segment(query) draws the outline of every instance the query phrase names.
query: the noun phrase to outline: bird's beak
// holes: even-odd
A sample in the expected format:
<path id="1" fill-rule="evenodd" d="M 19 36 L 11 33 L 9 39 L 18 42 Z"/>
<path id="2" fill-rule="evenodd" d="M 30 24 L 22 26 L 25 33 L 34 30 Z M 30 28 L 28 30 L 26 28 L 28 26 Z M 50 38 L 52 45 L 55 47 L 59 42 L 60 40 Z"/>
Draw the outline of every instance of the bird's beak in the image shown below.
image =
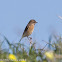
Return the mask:
<path id="1" fill-rule="evenodd" d="M 36 23 L 38 23 L 37 21 Z"/>

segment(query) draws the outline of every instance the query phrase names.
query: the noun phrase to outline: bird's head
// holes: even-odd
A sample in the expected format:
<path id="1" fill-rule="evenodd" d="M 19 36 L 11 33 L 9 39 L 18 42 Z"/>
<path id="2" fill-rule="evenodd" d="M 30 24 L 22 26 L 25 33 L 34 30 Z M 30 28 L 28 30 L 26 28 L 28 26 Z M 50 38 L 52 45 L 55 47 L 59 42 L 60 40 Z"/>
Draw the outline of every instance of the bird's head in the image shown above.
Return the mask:
<path id="1" fill-rule="evenodd" d="M 39 23 L 37 22 L 33 19 L 32 18 L 29 22 L 29 23 L 33 23 L 34 24 Z"/>

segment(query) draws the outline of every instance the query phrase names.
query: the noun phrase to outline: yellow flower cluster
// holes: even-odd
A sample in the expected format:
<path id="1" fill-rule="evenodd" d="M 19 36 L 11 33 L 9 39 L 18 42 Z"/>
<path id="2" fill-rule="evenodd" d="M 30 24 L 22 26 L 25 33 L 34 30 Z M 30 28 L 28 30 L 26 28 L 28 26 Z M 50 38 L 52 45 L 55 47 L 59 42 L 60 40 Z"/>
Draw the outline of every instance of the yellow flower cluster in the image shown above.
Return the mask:
<path id="1" fill-rule="evenodd" d="M 17 59 L 15 55 L 11 54 L 10 53 L 8 58 L 13 61 L 16 61 Z"/>
<path id="2" fill-rule="evenodd" d="M 15 55 L 11 54 L 9 54 L 8 58 L 13 61 L 16 62 L 26 62 L 26 60 L 22 59 L 24 60 L 18 61 L 17 60 L 17 59 Z"/>
<path id="3" fill-rule="evenodd" d="M 45 56 L 50 59 L 52 60 L 54 57 L 54 55 L 52 51 L 47 51 L 49 52 L 45 52 Z"/>

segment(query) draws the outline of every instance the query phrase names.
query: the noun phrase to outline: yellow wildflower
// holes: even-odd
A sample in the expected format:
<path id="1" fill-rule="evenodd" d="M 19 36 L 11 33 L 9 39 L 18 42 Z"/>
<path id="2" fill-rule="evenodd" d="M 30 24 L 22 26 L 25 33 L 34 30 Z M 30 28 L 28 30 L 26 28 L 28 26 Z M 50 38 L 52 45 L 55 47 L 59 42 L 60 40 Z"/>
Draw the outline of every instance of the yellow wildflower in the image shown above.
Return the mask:
<path id="1" fill-rule="evenodd" d="M 54 55 L 52 51 L 48 51 L 50 52 L 45 52 L 45 56 L 50 59 L 52 60 L 54 57 Z"/>
<path id="2" fill-rule="evenodd" d="M 21 62 L 26 62 L 26 60 L 21 60 Z"/>
<path id="3" fill-rule="evenodd" d="M 2 62 L 4 61 L 0 61 L 1 62 Z"/>
<path id="4" fill-rule="evenodd" d="M 9 59 L 15 61 L 17 60 L 16 56 L 12 54 L 9 54 Z"/>

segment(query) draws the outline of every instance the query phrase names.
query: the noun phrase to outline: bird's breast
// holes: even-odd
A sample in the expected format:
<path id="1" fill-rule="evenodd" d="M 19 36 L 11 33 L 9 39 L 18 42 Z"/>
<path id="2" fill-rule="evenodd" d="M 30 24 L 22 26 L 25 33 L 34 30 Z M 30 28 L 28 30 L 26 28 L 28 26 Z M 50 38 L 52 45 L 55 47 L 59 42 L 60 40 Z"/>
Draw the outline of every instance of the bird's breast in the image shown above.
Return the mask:
<path id="1" fill-rule="evenodd" d="M 28 29 L 28 33 L 31 34 L 32 34 L 32 33 L 34 29 L 34 24 L 31 24 Z"/>

